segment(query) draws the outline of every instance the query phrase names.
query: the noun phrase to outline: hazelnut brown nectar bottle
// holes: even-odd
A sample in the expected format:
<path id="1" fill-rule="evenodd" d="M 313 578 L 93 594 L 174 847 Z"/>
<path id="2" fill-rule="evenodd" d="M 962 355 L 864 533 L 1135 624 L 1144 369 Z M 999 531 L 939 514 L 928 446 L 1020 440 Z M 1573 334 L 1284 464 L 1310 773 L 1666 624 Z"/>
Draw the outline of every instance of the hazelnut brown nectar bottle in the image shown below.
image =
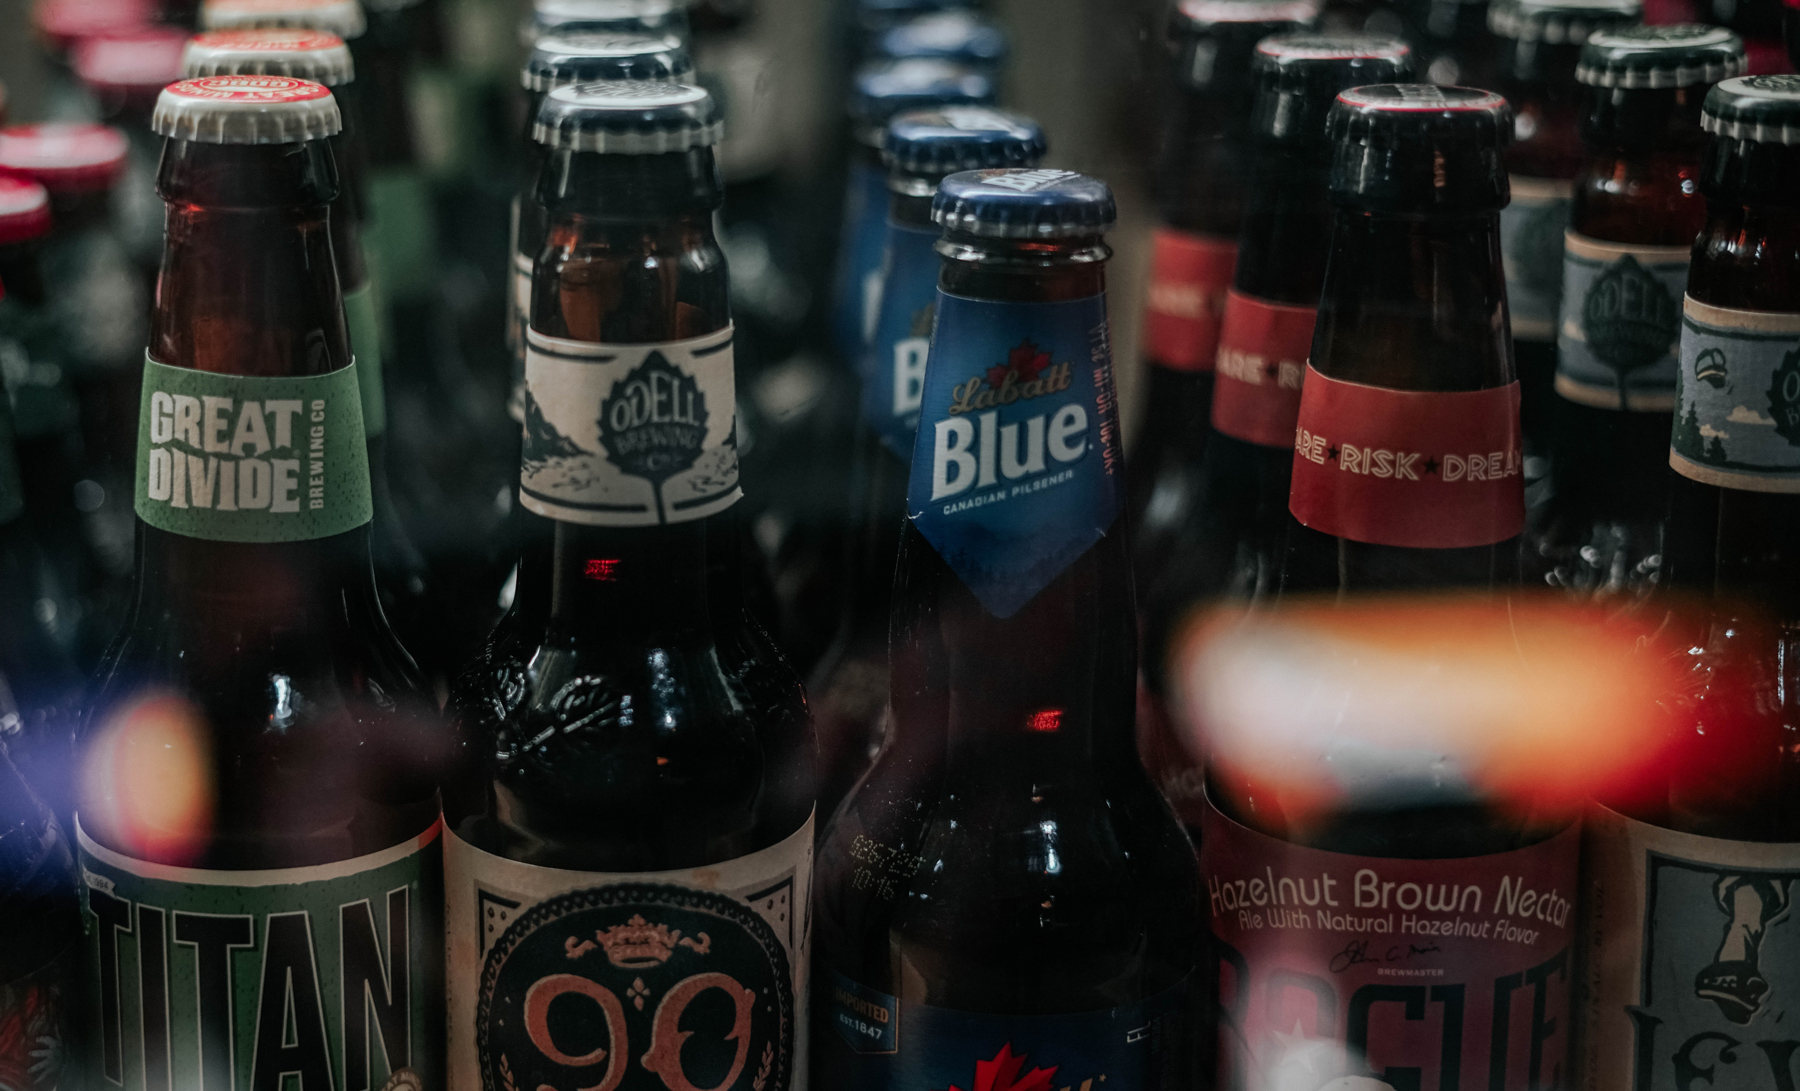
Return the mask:
<path id="1" fill-rule="evenodd" d="M 1198 955 L 1199 889 L 1192 848 L 1138 761 L 1131 734 L 1136 647 L 1104 280 L 1114 200 L 1104 183 L 1065 170 L 960 172 L 942 181 L 933 208 L 943 262 L 893 597 L 890 743 L 833 818 L 819 848 L 812 1038 L 817 1086 L 865 1091 L 991 1087 L 1191 1088 L 1189 975 Z"/>
<path id="2" fill-rule="evenodd" d="M 1671 491 L 1665 436 L 1671 429 L 1683 295 L 1692 245 L 1706 212 L 1698 184 L 1705 139 L 1700 106 L 1711 84 L 1744 71 L 1744 47 L 1737 35 L 1723 28 L 1684 24 L 1603 30 L 1588 38 L 1577 76 L 1588 88 L 1582 122 L 1585 157 L 1575 187 L 1565 242 L 1563 291 L 1551 439 L 1551 496 L 1535 509 L 1524 552 L 1527 580 L 1589 594 L 1637 598 L 1664 581 L 1665 557 L 1685 552 L 1665 531 Z"/>
<path id="3" fill-rule="evenodd" d="M 381 614 L 369 553 L 370 491 L 361 403 L 332 250 L 330 208 L 339 186 L 328 137 L 340 129 L 338 106 L 321 84 L 280 76 L 218 76 L 179 82 L 163 91 L 153 123 L 166 140 L 157 186 L 168 207 L 166 243 L 144 371 L 135 503 L 139 522 L 133 599 L 125 625 L 95 676 L 81 737 L 85 753 L 77 815 L 89 979 L 97 990 L 86 1023 L 91 1085 L 150 1091 L 189 1087 L 276 1086 L 296 1072 L 302 1085 L 364 1088 L 442 1086 L 442 893 L 436 772 L 442 746 L 436 709 Z"/>
<path id="4" fill-rule="evenodd" d="M 722 129 L 707 91 L 677 83 L 619 80 L 552 90 L 539 112 L 535 133 L 548 150 L 538 192 L 548 228 L 534 271 L 520 484 L 527 547 L 512 615 L 452 690 L 463 763 L 446 795 L 451 1088 L 601 1087 L 629 1091 L 692 1087 L 779 1091 L 806 1087 L 806 982 L 816 754 L 798 677 L 762 641 L 743 612 L 719 606 L 727 574 L 709 570 L 709 542 L 735 542 L 731 508 L 741 497 L 735 441 L 735 380 L 727 266 L 712 229 L 723 186 L 712 152 Z"/>
<path id="5" fill-rule="evenodd" d="M 1706 211 L 1686 276 L 1670 461 L 1685 486 L 1711 495 L 1711 505 L 1676 505 L 1672 519 L 1693 518 L 1713 549 L 1711 622 L 1690 651 L 1691 680 L 1670 761 L 1634 803 L 1602 799 L 1585 821 L 1585 893 L 1590 988 L 1582 1016 L 1584 1085 L 1599 1091 L 1637 1091 L 1708 1079 L 1720 1086 L 1785 1087 L 1793 1082 L 1800 1057 L 1800 921 L 1792 905 L 1800 890 L 1800 753 L 1793 744 L 1798 713 L 1791 664 L 1800 644 L 1800 569 L 1793 554 L 1800 537 L 1800 76 L 1728 78 L 1707 93 L 1701 123 L 1710 138 L 1697 179 Z"/>

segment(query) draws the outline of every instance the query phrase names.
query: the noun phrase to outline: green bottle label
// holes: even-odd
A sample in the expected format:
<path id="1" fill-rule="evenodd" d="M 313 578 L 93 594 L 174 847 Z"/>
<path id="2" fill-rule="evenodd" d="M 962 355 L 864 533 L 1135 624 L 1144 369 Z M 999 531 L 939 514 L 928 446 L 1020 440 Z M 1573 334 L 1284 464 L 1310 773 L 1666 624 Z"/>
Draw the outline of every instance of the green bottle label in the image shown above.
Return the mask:
<path id="1" fill-rule="evenodd" d="M 326 866 L 252 871 L 200 870 L 143 862 L 99 845 L 78 827 L 88 979 L 96 990 L 86 1038 L 94 1086 L 135 1090 L 333 1088 L 343 1091 L 421 1091 L 443 1087 L 443 894 L 439 822 L 419 836 L 383 851 Z"/>
<path id="2" fill-rule="evenodd" d="M 23 512 L 23 496 L 22 483 L 17 464 L 11 413 L 4 394 L 0 392 L 0 524 L 8 523 Z"/>
<path id="3" fill-rule="evenodd" d="M 432 198 L 425 178 L 414 170 L 403 168 L 383 168 L 370 171 L 369 181 L 370 216 L 363 235 L 367 257 L 374 262 L 383 293 L 390 300 L 415 300 L 431 290 L 437 270 Z"/>
<path id="4" fill-rule="evenodd" d="M 1677 386 L 1678 405 L 1671 441 L 1671 466 L 1686 477 L 1711 485 L 1750 491 L 1800 493 L 1800 314 L 1729 309 L 1685 298 Z"/>
<path id="5" fill-rule="evenodd" d="M 365 435 L 372 437 L 383 434 L 387 427 L 381 351 L 381 325 L 372 282 L 343 295 L 347 328 L 355 363 L 361 399 Z"/>
<path id="6" fill-rule="evenodd" d="M 369 523 L 372 513 L 367 453 L 356 364 L 325 375 L 271 378 L 221 374 L 165 365 L 146 357 L 140 415 L 135 504 L 138 517 L 160 530 L 206 540 L 245 542 L 301 541 L 336 535 Z"/>

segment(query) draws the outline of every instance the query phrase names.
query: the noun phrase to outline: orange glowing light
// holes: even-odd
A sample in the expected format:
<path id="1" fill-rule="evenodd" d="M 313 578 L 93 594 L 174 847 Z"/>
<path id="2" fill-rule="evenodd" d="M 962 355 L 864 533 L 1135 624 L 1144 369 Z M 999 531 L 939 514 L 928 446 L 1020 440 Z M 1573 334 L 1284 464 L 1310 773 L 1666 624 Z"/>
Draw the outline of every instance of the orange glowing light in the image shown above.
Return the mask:
<path id="1" fill-rule="evenodd" d="M 211 831 L 216 794 L 206 724 L 194 705 L 174 695 L 157 694 L 139 698 L 115 710 L 97 729 L 82 763 L 79 818 L 83 827 L 126 854 L 148 861 L 176 865 L 191 863 L 203 852 Z"/>
<path id="2" fill-rule="evenodd" d="M 1063 713 L 1061 709 L 1045 709 L 1033 713 L 1028 717 L 1026 727 L 1032 732 L 1050 733 L 1060 730 Z"/>

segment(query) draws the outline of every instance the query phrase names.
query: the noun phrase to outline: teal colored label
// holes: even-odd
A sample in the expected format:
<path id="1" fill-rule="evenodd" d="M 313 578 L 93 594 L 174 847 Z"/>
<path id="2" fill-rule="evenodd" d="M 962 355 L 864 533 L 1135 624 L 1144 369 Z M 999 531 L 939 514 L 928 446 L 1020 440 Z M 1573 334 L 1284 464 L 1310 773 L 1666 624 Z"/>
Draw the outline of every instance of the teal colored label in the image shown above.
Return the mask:
<path id="1" fill-rule="evenodd" d="M 1677 394 L 1678 406 L 1671 439 L 1671 463 L 1678 472 L 1707 484 L 1743 490 L 1791 493 L 1800 492 L 1800 314 L 1739 310 L 1706 305 L 1690 297 L 1685 300 Z"/>
<path id="2" fill-rule="evenodd" d="M 416 170 L 391 168 L 371 171 L 369 178 L 370 217 L 362 237 L 384 293 L 394 300 L 414 299 L 428 292 L 437 269 L 434 224 L 434 208 L 427 182 Z"/>
<path id="3" fill-rule="evenodd" d="M 1558 358 L 1555 388 L 1561 396 L 1581 404 L 1623 411 L 1668 412 L 1673 408 L 1682 305 L 1689 262 L 1689 248 L 1615 243 L 1585 237 L 1570 229 L 1565 234 L 1563 291 L 1557 342 Z"/>
<path id="4" fill-rule="evenodd" d="M 261 1091 L 420 1091 L 443 1088 L 443 887 L 439 824 L 423 835 L 381 852 L 325 866 L 257 871 L 212 871 L 145 863 L 100 846 L 78 828 L 88 983 L 93 990 L 85 1039 L 93 1086 L 145 1091 L 234 1088 Z"/>
<path id="5" fill-rule="evenodd" d="M 17 464 L 11 413 L 4 398 L 0 398 L 0 524 L 4 524 L 18 517 L 23 512 L 23 493 L 22 482 Z"/>
<path id="6" fill-rule="evenodd" d="M 1511 329 L 1515 340 L 1554 342 L 1560 309 L 1564 264 L 1564 236 L 1569 220 L 1572 185 L 1569 181 L 1513 176 L 1510 181 L 1512 200 L 1500 213 L 1500 232 Z"/>
<path id="7" fill-rule="evenodd" d="M 355 362 L 365 434 L 372 437 L 382 434 L 387 429 L 381 346 L 381 323 L 372 285 L 366 284 L 361 288 L 345 293 L 343 297 L 347 329 Z"/>
<path id="8" fill-rule="evenodd" d="M 309 540 L 343 533 L 368 523 L 372 516 L 367 450 L 356 365 L 318 376 L 269 378 L 221 374 L 165 365 L 146 357 L 139 426 L 135 510 L 144 523 L 172 533 L 216 541 L 273 542 Z"/>
<path id="9" fill-rule="evenodd" d="M 936 309 L 938 275 L 941 261 L 934 249 L 938 231 L 890 223 L 880 286 L 874 337 L 870 341 L 863 365 L 863 412 L 865 422 L 895 456 L 910 460 L 922 405 L 927 360 Z"/>

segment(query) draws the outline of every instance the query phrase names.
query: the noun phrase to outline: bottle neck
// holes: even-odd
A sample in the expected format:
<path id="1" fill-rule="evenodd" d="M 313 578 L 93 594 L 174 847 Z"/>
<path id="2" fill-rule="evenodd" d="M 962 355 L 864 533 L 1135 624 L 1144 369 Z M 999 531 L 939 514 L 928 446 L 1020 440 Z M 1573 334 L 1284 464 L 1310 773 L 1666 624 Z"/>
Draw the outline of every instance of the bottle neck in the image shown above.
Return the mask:
<path id="1" fill-rule="evenodd" d="M 1316 150 L 1266 147 L 1259 156 L 1252 189 L 1247 197 L 1234 274 L 1234 287 L 1246 294 L 1279 302 L 1306 305 L 1317 303 L 1324 278 L 1332 218 L 1327 193 L 1328 168 Z"/>

